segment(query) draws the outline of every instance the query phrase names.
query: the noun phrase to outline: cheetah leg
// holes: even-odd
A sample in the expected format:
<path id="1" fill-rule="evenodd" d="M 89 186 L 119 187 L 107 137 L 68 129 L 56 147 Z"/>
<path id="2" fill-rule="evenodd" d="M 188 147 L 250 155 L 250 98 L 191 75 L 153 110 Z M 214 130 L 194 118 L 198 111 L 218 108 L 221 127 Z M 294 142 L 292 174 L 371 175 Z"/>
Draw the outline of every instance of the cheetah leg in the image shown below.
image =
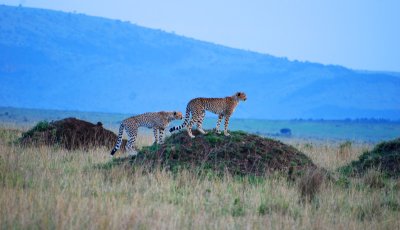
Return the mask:
<path id="1" fill-rule="evenodd" d="M 230 134 L 228 132 L 228 128 L 230 116 L 226 115 L 225 119 L 224 130 L 224 135 L 226 136 L 230 136 Z"/>
<path id="2" fill-rule="evenodd" d="M 202 125 L 202 124 L 204 120 L 205 115 L 205 111 L 203 111 L 199 117 L 196 123 L 197 125 L 197 129 L 198 129 L 200 133 L 205 134 L 207 134 L 207 132 L 203 130 Z"/>
<path id="3" fill-rule="evenodd" d="M 134 146 L 137 135 L 138 129 L 139 128 L 135 127 L 131 129 L 127 129 L 128 139 L 128 141 L 126 145 L 126 149 L 128 154 L 128 156 L 132 156 L 137 155 L 137 152 Z"/>
<path id="4" fill-rule="evenodd" d="M 222 133 L 220 131 L 220 126 L 223 116 L 223 114 L 219 114 L 218 117 L 218 118 L 215 131 L 216 131 L 217 135 L 218 134 Z"/>
<path id="5" fill-rule="evenodd" d="M 159 131 L 159 142 L 157 143 L 162 144 L 164 143 L 163 139 L 163 135 L 165 130 L 164 128 L 160 128 Z"/>
<path id="6" fill-rule="evenodd" d="M 157 128 L 153 128 L 153 132 L 155 140 L 154 143 L 155 144 L 159 143 L 158 142 L 158 129 Z"/>
<path id="7" fill-rule="evenodd" d="M 188 135 L 192 138 L 196 137 L 192 134 L 192 130 L 193 122 L 194 124 L 193 118 L 192 119 L 188 124 L 187 129 Z"/>

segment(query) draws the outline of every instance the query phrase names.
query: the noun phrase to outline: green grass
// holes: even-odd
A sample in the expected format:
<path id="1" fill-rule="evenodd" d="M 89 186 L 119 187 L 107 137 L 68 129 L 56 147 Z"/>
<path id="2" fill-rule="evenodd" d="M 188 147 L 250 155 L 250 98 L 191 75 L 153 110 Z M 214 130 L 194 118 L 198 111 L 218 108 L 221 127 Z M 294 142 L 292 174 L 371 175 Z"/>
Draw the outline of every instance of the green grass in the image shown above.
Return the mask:
<path id="1" fill-rule="evenodd" d="M 52 128 L 52 127 L 48 121 L 40 121 L 31 129 L 26 132 L 23 133 L 22 137 L 31 137 L 33 136 L 35 132 L 40 132 L 47 131 L 47 130 Z"/>

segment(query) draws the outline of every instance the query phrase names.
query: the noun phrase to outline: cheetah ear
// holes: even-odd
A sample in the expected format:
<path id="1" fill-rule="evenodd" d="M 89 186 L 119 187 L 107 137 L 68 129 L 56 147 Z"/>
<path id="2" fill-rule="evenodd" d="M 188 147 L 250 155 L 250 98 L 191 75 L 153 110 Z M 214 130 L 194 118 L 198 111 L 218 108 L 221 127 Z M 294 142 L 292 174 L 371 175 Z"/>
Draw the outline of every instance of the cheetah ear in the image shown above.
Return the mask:
<path id="1" fill-rule="evenodd" d="M 239 92 L 235 95 L 240 96 L 241 96 L 241 92 Z"/>
<path id="2" fill-rule="evenodd" d="M 173 115 L 176 116 L 177 112 L 175 111 L 174 110 Z"/>

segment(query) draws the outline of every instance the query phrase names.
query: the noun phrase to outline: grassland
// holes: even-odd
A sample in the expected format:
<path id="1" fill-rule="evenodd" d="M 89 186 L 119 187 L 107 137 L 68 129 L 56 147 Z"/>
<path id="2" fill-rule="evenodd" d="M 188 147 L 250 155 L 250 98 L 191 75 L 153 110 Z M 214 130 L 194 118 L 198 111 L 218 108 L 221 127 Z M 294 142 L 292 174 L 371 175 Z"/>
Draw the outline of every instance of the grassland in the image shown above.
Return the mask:
<path id="1" fill-rule="evenodd" d="M 153 170 L 151 174 L 145 172 L 146 165 L 133 167 L 127 164 L 108 168 L 98 167 L 108 162 L 108 149 L 94 149 L 86 152 L 80 151 L 68 151 L 51 147 L 31 148 L 22 148 L 14 144 L 14 140 L 21 134 L 20 130 L 0 128 L 0 228 L 5 229 L 46 229 L 50 228 L 65 229 L 119 229 L 123 228 L 154 229 L 290 229 L 397 229 L 400 223 L 400 179 L 385 179 L 375 170 L 360 178 L 343 178 L 334 170 L 356 158 L 365 150 L 371 149 L 372 144 L 357 144 L 349 142 L 338 143 L 288 140 L 293 145 L 311 157 L 316 164 L 326 168 L 333 173 L 339 180 L 322 182 L 318 195 L 310 202 L 302 201 L 299 190 L 300 182 L 288 182 L 283 176 L 271 174 L 256 179 L 248 176 L 236 177 L 227 174 L 221 178 L 212 174 L 202 175 L 186 170 L 174 173 L 161 169 Z M 151 136 L 142 135 L 140 145 L 149 145 L 152 141 Z"/>

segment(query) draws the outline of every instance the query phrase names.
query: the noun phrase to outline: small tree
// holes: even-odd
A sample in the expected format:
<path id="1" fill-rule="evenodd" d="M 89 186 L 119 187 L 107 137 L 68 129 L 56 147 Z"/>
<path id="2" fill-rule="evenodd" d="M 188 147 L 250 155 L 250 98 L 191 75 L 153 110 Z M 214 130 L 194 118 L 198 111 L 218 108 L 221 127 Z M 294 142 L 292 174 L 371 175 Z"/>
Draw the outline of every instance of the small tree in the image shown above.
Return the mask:
<path id="1" fill-rule="evenodd" d="M 292 134 L 291 129 L 287 128 L 284 128 L 280 129 L 280 134 L 284 136 L 291 136 Z"/>

